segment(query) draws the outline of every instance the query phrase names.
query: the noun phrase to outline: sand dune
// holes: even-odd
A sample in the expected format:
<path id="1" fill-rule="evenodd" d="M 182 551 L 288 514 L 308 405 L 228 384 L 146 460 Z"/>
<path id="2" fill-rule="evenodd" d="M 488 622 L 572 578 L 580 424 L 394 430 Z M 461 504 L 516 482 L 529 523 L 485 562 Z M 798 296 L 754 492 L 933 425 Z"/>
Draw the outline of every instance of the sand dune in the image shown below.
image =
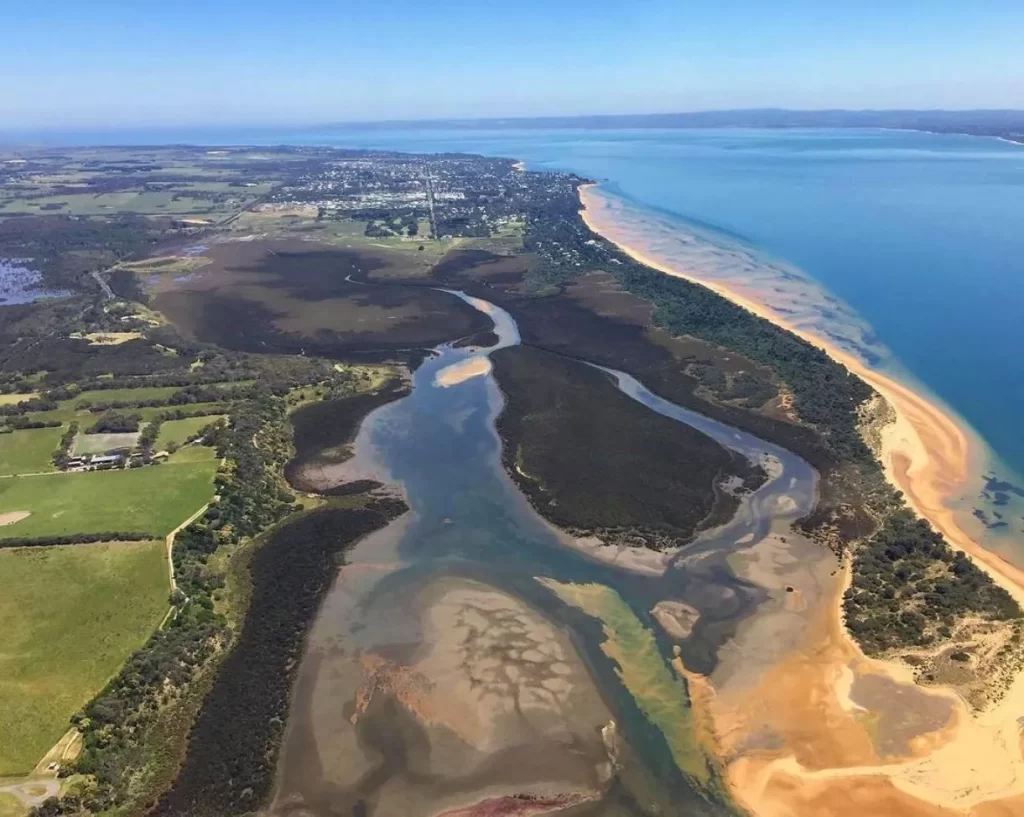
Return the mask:
<path id="1" fill-rule="evenodd" d="M 858 670 L 882 673 L 902 683 L 911 679 L 905 667 L 865 659 L 842 627 L 839 611 L 843 587 L 838 587 L 820 625 L 810 631 L 808 643 L 765 673 L 758 691 L 746 700 L 716 701 L 715 723 L 724 749 L 742 740 L 748 719 L 741 710 L 752 701 L 772 699 L 784 745 L 775 751 L 743 755 L 730 764 L 728 776 L 738 799 L 759 815 L 946 815 L 970 813 L 977 817 L 1019 813 L 1024 791 L 1024 762 L 1018 718 L 1024 714 L 1024 675 L 1020 675 L 999 705 L 978 717 L 971 717 L 964 702 L 945 692 L 955 705 L 953 726 L 916 743 L 911 756 L 901 762 L 883 761 L 872 751 L 866 726 L 857 720 L 857 711 L 844 705 L 843 670 L 853 662 Z M 953 544 L 971 556 L 996 581 L 1024 605 L 1024 572 L 977 544 L 962 528 L 947 501 L 956 496 L 976 468 L 980 449 L 976 436 L 941 407 L 891 377 L 873 370 L 852 354 L 793 324 L 734 285 L 703 279 L 698 272 L 676 269 L 630 243 L 633 237 L 609 215 L 593 185 L 580 188 L 585 223 L 643 265 L 707 287 L 740 306 L 796 334 L 820 348 L 869 383 L 893 408 L 896 420 L 883 431 L 881 457 L 887 476 L 913 507 Z"/>

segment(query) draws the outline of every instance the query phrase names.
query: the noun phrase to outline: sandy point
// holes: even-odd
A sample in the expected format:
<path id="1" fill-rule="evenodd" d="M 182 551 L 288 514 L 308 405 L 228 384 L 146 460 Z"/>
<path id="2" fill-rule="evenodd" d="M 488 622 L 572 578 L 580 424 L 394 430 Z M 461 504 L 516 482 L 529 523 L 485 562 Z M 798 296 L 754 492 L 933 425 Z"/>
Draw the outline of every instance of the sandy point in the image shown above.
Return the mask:
<path id="1" fill-rule="evenodd" d="M 453 386 L 473 378 L 488 375 L 493 368 L 490 359 L 485 356 L 474 356 L 439 370 L 435 375 L 434 382 L 436 386 L 444 388 Z"/>
<path id="2" fill-rule="evenodd" d="M 951 700 L 955 713 L 948 726 L 916 740 L 905 757 L 879 757 L 872 740 L 871 725 L 850 699 L 853 674 L 875 673 L 905 684 L 913 681 L 905 667 L 866 659 L 846 632 L 840 617 L 841 587 L 822 609 L 805 645 L 767 670 L 754 692 L 717 697 L 711 704 L 722 756 L 728 757 L 728 778 L 736 798 L 758 815 L 894 815 L 971 815 L 981 817 L 1024 813 L 1024 762 L 1020 719 L 1024 714 L 1024 674 L 1019 674 L 1000 704 L 978 716 L 971 716 L 965 703 L 948 690 L 928 692 Z M 698 273 L 678 269 L 647 254 L 627 228 L 617 222 L 605 198 L 590 184 L 579 188 L 585 223 L 636 261 L 660 272 L 701 285 L 817 346 L 871 385 L 893 409 L 896 420 L 882 432 L 880 458 L 888 478 L 905 496 L 912 508 L 968 555 L 1019 602 L 1024 605 L 1024 572 L 976 543 L 961 526 L 947 501 L 958 495 L 977 467 L 980 445 L 976 435 L 944 409 L 891 376 L 871 369 L 863 361 L 817 336 L 795 326 L 735 284 L 704 280 Z M 750 720 L 756 715 L 765 725 L 767 743 L 760 748 Z"/>

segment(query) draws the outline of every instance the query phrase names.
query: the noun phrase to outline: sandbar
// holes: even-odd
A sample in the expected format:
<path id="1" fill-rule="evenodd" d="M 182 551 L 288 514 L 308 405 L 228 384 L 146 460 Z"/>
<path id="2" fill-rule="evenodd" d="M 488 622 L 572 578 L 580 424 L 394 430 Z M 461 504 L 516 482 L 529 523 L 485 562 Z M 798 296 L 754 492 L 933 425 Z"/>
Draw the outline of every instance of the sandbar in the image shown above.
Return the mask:
<path id="1" fill-rule="evenodd" d="M 689 637 L 700 616 L 699 610 L 684 602 L 664 600 L 659 602 L 651 609 L 651 614 L 670 637 L 682 640 Z"/>
<path id="2" fill-rule="evenodd" d="M 453 386 L 473 378 L 488 375 L 493 368 L 490 359 L 485 356 L 473 356 L 439 370 L 435 375 L 434 384 L 439 387 L 445 388 Z"/>

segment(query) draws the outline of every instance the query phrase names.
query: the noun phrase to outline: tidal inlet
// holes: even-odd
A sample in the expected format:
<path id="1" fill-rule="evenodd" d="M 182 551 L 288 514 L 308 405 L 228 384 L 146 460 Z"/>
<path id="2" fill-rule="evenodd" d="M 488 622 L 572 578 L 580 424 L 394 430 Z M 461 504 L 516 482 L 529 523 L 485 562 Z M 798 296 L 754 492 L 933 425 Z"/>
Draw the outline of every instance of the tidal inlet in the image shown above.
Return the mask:
<path id="1" fill-rule="evenodd" d="M 478 815 L 506 814 L 738 814 L 713 722 L 719 692 L 752 693 L 766 671 L 807 639 L 824 601 L 834 596 L 843 580 L 832 553 L 792 532 L 791 523 L 814 505 L 815 471 L 792 453 L 662 399 L 622 372 L 603 370 L 609 387 L 670 421 L 691 425 L 764 469 L 760 486 L 742 495 L 728 521 L 700 533 L 693 543 L 640 560 L 622 559 L 620 547 L 594 545 L 557 530 L 539 516 L 505 473 L 494 420 L 504 406 L 488 357 L 519 342 L 518 328 L 508 312 L 487 303 L 499 342 L 485 350 L 442 347 L 415 372 L 410 395 L 372 411 L 359 430 L 350 460 L 317 472 L 321 492 L 354 479 L 371 479 L 403 492 L 411 512 L 356 545 L 341 568 L 309 636 L 291 705 L 273 807 L 276 814 Z M 780 738 L 760 712 L 736 714 L 745 736 L 731 752 L 745 754 L 776 745 Z"/>

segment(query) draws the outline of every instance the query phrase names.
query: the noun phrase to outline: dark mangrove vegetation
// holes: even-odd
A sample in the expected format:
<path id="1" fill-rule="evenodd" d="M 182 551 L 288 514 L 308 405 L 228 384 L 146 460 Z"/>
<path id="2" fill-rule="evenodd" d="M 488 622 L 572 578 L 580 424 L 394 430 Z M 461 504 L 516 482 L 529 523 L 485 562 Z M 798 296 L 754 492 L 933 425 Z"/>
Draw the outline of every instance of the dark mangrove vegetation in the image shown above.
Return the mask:
<path id="1" fill-rule="evenodd" d="M 788 448 L 808 460 L 821 474 L 819 502 L 814 512 L 800 523 L 804 530 L 844 555 L 853 553 L 854 586 L 850 592 L 853 632 L 869 653 L 882 652 L 902 644 L 940 643 L 952 630 L 951 623 L 973 615 L 992 622 L 1020 616 L 1020 610 L 993 583 L 924 523 L 908 527 L 903 497 L 885 481 L 880 465 L 859 432 L 860 412 L 873 393 L 869 386 L 820 350 L 791 333 L 735 305 L 710 290 L 641 265 L 587 228 L 580 216 L 577 186 L 584 181 L 568 174 L 520 173 L 519 187 L 526 188 L 524 254 L 518 262 L 486 252 L 455 251 L 433 269 L 438 279 L 500 304 L 517 318 L 524 343 L 628 371 L 661 396 Z M 761 399 L 770 400 L 784 388 L 791 398 L 789 418 L 765 410 Z M 721 364 L 721 350 L 748 360 L 747 370 L 736 375 Z M 949 593 L 945 581 L 966 575 L 969 565 L 971 594 Z M 926 578 L 916 578 L 913 592 L 905 589 L 906 579 L 926 568 Z M 594 286 L 591 278 L 597 270 L 614 284 Z M 558 510 L 538 503 L 538 509 L 551 519 Z M 575 474 L 578 479 L 587 466 L 577 464 Z"/>
<path id="2" fill-rule="evenodd" d="M 204 269 L 204 280 L 218 281 L 217 290 L 180 288 L 158 294 L 152 303 L 189 337 L 230 350 L 316 356 L 334 359 L 415 359 L 425 349 L 491 328 L 487 318 L 471 307 L 448 295 L 426 287 L 379 287 L 356 282 L 377 271 L 388 271 L 391 259 L 386 255 L 367 250 L 327 249 L 301 241 L 223 245 L 211 252 L 213 263 Z"/>
<path id="3" fill-rule="evenodd" d="M 285 478 L 295 490 L 332 495 L 350 494 L 350 486 L 324 487 L 310 473 L 320 467 L 339 464 L 351 457 L 350 446 L 364 417 L 376 408 L 399 398 L 408 392 L 408 386 L 396 378 L 389 381 L 376 391 L 309 403 L 294 411 L 291 417 L 294 434 L 295 455 L 285 466 Z"/>
<path id="4" fill-rule="evenodd" d="M 189 753 L 171 789 L 150 813 L 159 817 L 195 816 L 226 817 L 253 812 L 266 803 L 270 795 L 292 687 L 307 632 L 349 546 L 405 511 L 405 505 L 399 499 L 368 500 L 362 507 L 324 508 L 306 513 L 274 530 L 253 554 L 250 569 L 252 586 L 249 612 L 234 646 L 222 665 L 189 738 Z"/>
<path id="5" fill-rule="evenodd" d="M 595 533 L 608 542 L 660 548 L 687 543 L 701 529 L 722 523 L 731 517 L 739 501 L 721 485 L 730 478 L 751 488 L 764 479 L 761 469 L 696 430 L 654 412 L 621 393 L 606 374 L 583 363 L 532 347 L 510 347 L 492 354 L 496 376 L 507 401 L 498 422 L 506 467 L 520 488 L 550 521 L 578 533 Z"/>

